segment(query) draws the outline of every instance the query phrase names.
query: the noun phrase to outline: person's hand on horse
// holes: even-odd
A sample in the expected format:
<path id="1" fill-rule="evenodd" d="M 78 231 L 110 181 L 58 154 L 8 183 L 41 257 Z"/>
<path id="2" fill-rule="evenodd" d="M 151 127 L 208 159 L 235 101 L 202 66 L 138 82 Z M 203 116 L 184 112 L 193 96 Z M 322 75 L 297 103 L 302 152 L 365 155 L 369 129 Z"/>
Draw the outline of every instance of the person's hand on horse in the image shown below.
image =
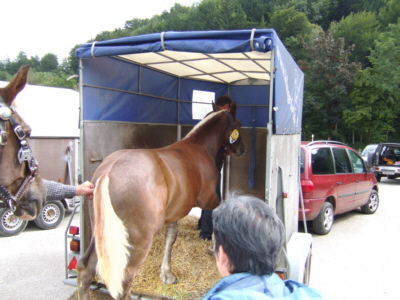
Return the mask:
<path id="1" fill-rule="evenodd" d="M 81 184 L 82 185 L 77 186 L 76 191 L 76 196 L 85 196 L 89 199 L 92 199 L 93 197 L 94 186 L 91 182 L 87 181 Z"/>

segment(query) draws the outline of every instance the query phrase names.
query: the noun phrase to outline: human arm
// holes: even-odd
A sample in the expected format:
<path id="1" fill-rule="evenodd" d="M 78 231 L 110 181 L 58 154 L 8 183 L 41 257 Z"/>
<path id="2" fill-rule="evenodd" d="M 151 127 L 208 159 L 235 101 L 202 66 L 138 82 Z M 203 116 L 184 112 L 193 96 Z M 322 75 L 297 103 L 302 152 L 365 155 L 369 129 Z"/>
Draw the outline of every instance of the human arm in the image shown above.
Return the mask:
<path id="1" fill-rule="evenodd" d="M 91 199 L 94 187 L 93 184 L 87 181 L 76 187 L 71 185 L 66 185 L 58 182 L 45 180 L 43 178 L 43 181 L 47 189 L 47 196 L 46 201 L 57 200 L 61 200 L 67 198 L 72 198 L 75 196 L 86 196 Z"/>
<path id="2" fill-rule="evenodd" d="M 91 182 L 87 181 L 76 187 L 76 196 L 85 196 L 90 199 L 92 199 L 93 196 L 94 186 Z"/>

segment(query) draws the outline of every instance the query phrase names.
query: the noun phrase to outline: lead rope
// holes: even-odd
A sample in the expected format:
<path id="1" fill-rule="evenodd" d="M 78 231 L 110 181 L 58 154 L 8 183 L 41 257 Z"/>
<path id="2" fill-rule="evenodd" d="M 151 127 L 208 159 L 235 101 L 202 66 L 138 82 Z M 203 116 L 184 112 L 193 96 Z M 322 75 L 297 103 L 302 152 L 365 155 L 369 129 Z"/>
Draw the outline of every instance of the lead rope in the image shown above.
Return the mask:
<path id="1" fill-rule="evenodd" d="M 250 188 L 254 188 L 255 182 L 255 176 L 256 158 L 255 154 L 256 148 L 256 127 L 255 112 L 255 108 L 253 105 L 252 110 L 252 132 L 251 147 L 250 160 L 249 179 L 248 183 L 250 187 Z"/>

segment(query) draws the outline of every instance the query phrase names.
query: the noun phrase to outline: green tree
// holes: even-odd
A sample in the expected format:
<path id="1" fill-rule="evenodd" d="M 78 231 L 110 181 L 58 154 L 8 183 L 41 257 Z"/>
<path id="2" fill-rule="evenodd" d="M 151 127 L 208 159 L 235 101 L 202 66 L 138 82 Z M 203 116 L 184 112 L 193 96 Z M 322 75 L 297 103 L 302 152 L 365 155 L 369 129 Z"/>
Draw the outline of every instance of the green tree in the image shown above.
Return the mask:
<path id="1" fill-rule="evenodd" d="M 40 60 L 39 56 L 36 55 L 35 57 L 31 57 L 30 56 L 29 63 L 31 67 L 31 69 L 39 70 L 40 68 Z"/>
<path id="2" fill-rule="evenodd" d="M 350 55 L 350 60 L 361 63 L 363 67 L 368 66 L 369 62 L 367 57 L 370 55 L 370 51 L 373 46 L 374 41 L 379 35 L 380 24 L 374 13 L 363 11 L 364 12 L 353 13 L 341 19 L 339 23 L 333 23 L 331 27 L 334 33 L 335 38 L 344 38 L 345 44 L 345 48 L 354 45 L 354 49 Z"/>
<path id="3" fill-rule="evenodd" d="M 126 32 L 123 30 L 119 28 L 116 29 L 112 31 L 103 31 L 96 35 L 96 37 L 92 40 L 95 41 L 102 41 L 112 39 L 120 38 L 126 36 Z"/>
<path id="4" fill-rule="evenodd" d="M 135 18 L 130 20 L 129 20 L 125 22 L 124 29 L 129 31 L 133 31 L 141 27 L 143 27 L 148 25 L 150 20 L 148 18 L 144 19 L 141 19 Z"/>
<path id="5" fill-rule="evenodd" d="M 362 11 L 370 11 L 375 13 L 385 4 L 386 0 L 330 0 L 330 6 L 329 13 L 326 19 L 330 22 L 334 21 L 338 21 L 344 17 L 346 17 L 352 13 L 356 13 Z M 327 25 L 329 24 L 324 24 Z"/>
<path id="6" fill-rule="evenodd" d="M 11 61 L 8 58 L 5 62 L 5 67 L 7 72 L 12 75 L 16 74 L 20 67 L 24 65 L 29 64 L 29 59 L 25 53 L 26 52 L 20 51 L 15 60 Z"/>
<path id="7" fill-rule="evenodd" d="M 284 42 L 287 38 L 291 37 L 295 37 L 301 39 L 305 37 L 309 33 L 311 29 L 311 25 L 307 18 L 305 14 L 297 11 L 293 7 L 289 7 L 291 8 L 276 11 L 272 14 L 271 19 L 270 26 L 276 30 L 280 39 Z"/>
<path id="8" fill-rule="evenodd" d="M 58 66 L 58 59 L 56 55 L 51 53 L 48 53 L 44 55 L 40 61 L 40 70 L 43 72 L 47 72 L 56 71 Z"/>
<path id="9" fill-rule="evenodd" d="M 390 24 L 395 24 L 397 23 L 400 16 L 400 0 L 388 0 L 386 6 L 382 7 L 380 11 L 379 12 L 378 19 L 381 21 L 384 26 L 388 26 Z"/>
<path id="10" fill-rule="evenodd" d="M 66 63 L 67 64 L 63 65 L 63 68 L 67 74 L 71 75 L 78 74 L 79 70 L 79 63 L 78 59 L 75 55 L 75 52 L 79 45 L 75 45 L 70 51 L 68 56 L 66 59 Z"/>
<path id="11" fill-rule="evenodd" d="M 305 14 L 310 22 L 316 24 L 321 24 L 322 19 L 327 15 L 326 11 L 330 6 L 331 0 L 291 0 L 289 1 L 274 7 L 274 12 L 278 10 L 286 9 L 292 7 L 297 11 Z"/>
<path id="12" fill-rule="evenodd" d="M 168 30 L 179 31 L 195 29 L 191 21 L 192 19 L 192 11 L 190 7 L 182 6 L 181 4 L 175 3 L 175 5 L 171 8 L 169 12 L 165 11 L 161 14 L 161 18 L 163 21 L 164 30 Z"/>
<path id="13" fill-rule="evenodd" d="M 315 36 L 321 29 L 316 25 L 311 24 L 304 13 L 296 11 L 293 6 L 289 8 L 275 11 L 271 16 L 271 20 L 270 27 L 275 29 L 277 31 L 278 35 L 289 51 L 296 60 L 305 59 L 305 55 L 303 45 L 303 41 L 309 41 L 316 37 Z"/>
<path id="14" fill-rule="evenodd" d="M 196 7 L 196 11 L 194 15 L 194 27 L 198 30 L 236 29 L 245 28 L 247 24 L 246 15 L 241 5 L 239 0 L 204 0 Z"/>
<path id="15" fill-rule="evenodd" d="M 370 12 L 374 12 L 377 13 L 381 8 L 385 6 L 387 0 L 358 0 L 356 1 L 351 1 L 350 10 L 352 13 L 364 11 Z"/>
<path id="16" fill-rule="evenodd" d="M 344 110 L 348 109 L 350 102 L 349 97 L 357 72 L 360 68 L 359 64 L 349 62 L 348 58 L 352 48 L 344 49 L 344 39 L 335 39 L 330 29 L 326 33 L 322 31 L 317 39 L 315 39 L 311 45 L 305 45 L 308 55 L 310 59 L 308 63 L 302 62 L 303 67 L 306 72 L 306 86 L 304 103 L 303 122 L 303 131 L 306 135 L 316 134 L 316 138 L 328 138 L 343 139 L 344 131 L 344 127 L 339 133 L 339 126 L 342 122 L 342 115 Z"/>
<path id="17" fill-rule="evenodd" d="M 12 77 L 8 72 L 1 70 L 0 71 L 0 80 L 3 81 L 9 81 L 13 78 Z"/>
<path id="18" fill-rule="evenodd" d="M 346 124 L 357 126 L 361 140 L 364 135 L 366 140 L 369 143 L 373 141 L 372 139 L 380 134 L 387 135 L 389 132 L 394 133 L 395 129 L 392 125 L 397 121 L 400 111 L 400 23 L 395 24 L 390 24 L 387 32 L 381 33 L 375 43 L 375 48 L 369 57 L 372 67 L 363 70 L 356 82 L 356 85 L 352 95 L 353 108 L 346 111 L 344 115 Z M 398 132 L 396 137 L 400 139 L 400 135 Z"/>
<path id="19" fill-rule="evenodd" d="M 249 22 L 249 26 L 252 27 L 256 27 L 263 22 L 266 23 L 266 20 L 269 20 L 269 16 L 271 12 L 271 9 L 269 1 L 255 0 L 241 0 L 240 3 L 243 10 L 247 17 L 247 21 Z M 262 28 L 264 27 L 259 27 Z"/>

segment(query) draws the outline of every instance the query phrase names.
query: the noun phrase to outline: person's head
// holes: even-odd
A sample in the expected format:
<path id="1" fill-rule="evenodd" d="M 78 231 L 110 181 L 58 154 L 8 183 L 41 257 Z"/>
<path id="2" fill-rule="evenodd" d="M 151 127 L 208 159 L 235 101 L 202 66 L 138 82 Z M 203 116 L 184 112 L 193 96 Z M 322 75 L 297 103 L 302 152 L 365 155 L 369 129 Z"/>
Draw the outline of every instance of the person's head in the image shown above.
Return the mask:
<path id="1" fill-rule="evenodd" d="M 272 208 L 263 201 L 253 196 L 233 195 L 220 204 L 213 212 L 213 219 L 214 249 L 218 268 L 222 276 L 224 276 L 235 273 L 246 272 L 258 275 L 266 274 L 270 274 L 274 272 L 279 262 L 284 240 L 284 226 L 277 215 Z"/>
<path id="2" fill-rule="evenodd" d="M 220 109 L 224 109 L 229 110 L 230 105 L 232 102 L 231 98 L 229 96 L 225 95 L 218 97 L 215 103 Z"/>

